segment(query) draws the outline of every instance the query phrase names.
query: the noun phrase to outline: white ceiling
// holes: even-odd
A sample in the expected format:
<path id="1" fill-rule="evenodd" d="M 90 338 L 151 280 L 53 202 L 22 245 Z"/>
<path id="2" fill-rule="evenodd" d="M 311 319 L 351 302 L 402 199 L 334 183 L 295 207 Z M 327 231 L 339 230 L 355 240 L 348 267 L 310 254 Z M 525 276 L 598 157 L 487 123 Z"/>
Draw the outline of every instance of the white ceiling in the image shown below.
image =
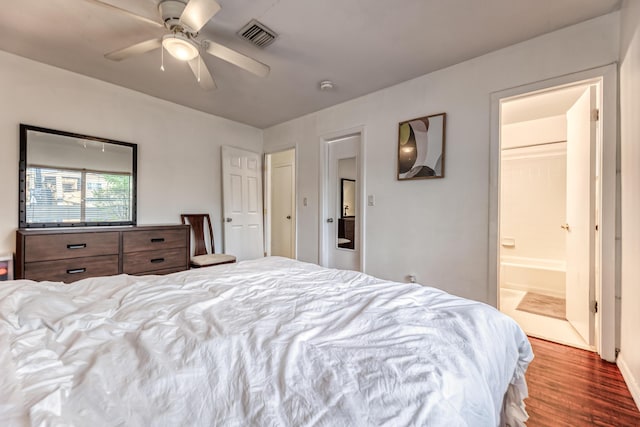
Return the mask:
<path id="1" fill-rule="evenodd" d="M 218 0 L 223 9 L 201 30 L 202 36 L 234 48 L 271 66 L 271 74 L 261 79 L 209 55 L 205 60 L 215 77 L 219 89 L 209 92 L 201 91 L 187 65 L 165 55 L 165 72 L 160 71 L 160 50 L 120 62 L 113 62 L 102 57 L 105 53 L 164 34 L 161 29 L 83 0 L 15 0 L 4 4 L 0 16 L 0 49 L 42 62 L 116 84 L 216 115 L 263 128 L 321 109 L 536 36 L 616 10 L 620 0 Z M 239 38 L 235 33 L 254 17 L 281 35 L 272 45 L 262 50 Z M 117 6 L 157 20 L 156 0 L 106 0 Z M 319 92 L 318 82 L 329 78 L 336 84 L 332 92 Z"/>
<path id="2" fill-rule="evenodd" d="M 589 84 L 583 84 L 579 85 L 556 89 L 521 97 L 503 102 L 501 106 L 501 120 L 502 124 L 508 124 L 539 119 L 548 117 L 552 117 L 565 114 L 584 92 L 588 88 Z"/>

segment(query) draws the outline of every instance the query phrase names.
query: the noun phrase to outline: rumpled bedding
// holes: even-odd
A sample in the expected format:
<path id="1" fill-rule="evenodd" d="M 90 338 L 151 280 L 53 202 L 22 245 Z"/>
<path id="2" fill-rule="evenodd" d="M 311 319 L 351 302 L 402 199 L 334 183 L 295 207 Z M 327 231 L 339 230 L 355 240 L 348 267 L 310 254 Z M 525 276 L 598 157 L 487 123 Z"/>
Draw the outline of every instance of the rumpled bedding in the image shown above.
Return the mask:
<path id="1" fill-rule="evenodd" d="M 524 373 L 533 356 L 528 340 L 516 323 L 490 306 L 416 284 L 390 282 L 356 272 L 330 269 L 283 258 L 274 257 L 159 276 L 118 276 L 86 279 L 69 285 L 51 282 L 13 281 L 0 284 L 0 425 L 143 426 L 472 426 L 523 425 L 522 399 L 526 396 Z"/>

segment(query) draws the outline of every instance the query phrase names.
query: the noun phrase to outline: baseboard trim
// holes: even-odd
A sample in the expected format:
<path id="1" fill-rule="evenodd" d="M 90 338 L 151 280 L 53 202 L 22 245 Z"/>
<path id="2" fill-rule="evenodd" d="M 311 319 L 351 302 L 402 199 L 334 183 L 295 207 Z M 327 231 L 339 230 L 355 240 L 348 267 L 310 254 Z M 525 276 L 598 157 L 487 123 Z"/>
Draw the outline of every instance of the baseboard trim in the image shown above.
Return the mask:
<path id="1" fill-rule="evenodd" d="M 637 380 L 633 375 L 631 371 L 625 361 L 622 352 L 618 356 L 616 361 L 617 365 L 634 400 L 637 407 L 640 411 L 640 385 Z"/>

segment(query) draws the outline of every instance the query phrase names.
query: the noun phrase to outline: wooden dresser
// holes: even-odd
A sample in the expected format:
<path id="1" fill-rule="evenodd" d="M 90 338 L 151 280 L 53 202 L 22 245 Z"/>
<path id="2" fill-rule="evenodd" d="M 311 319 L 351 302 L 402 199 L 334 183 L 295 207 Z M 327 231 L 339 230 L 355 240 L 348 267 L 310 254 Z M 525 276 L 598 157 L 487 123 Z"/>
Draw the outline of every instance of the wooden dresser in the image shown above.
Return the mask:
<path id="1" fill-rule="evenodd" d="M 39 281 L 60 281 L 68 283 L 89 277 L 113 275 L 123 273 L 136 275 L 151 274 L 165 274 L 189 269 L 190 229 L 188 225 L 160 225 L 154 226 L 66 228 L 48 229 L 18 229 L 16 239 L 16 264 L 15 273 L 16 279 L 29 279 Z"/>

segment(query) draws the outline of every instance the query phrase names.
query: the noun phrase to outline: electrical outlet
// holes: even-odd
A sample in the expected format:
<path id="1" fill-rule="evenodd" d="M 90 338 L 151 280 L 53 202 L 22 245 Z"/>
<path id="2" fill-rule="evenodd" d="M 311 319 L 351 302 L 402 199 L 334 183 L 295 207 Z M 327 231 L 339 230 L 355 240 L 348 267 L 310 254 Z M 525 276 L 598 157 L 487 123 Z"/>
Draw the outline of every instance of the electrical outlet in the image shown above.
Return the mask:
<path id="1" fill-rule="evenodd" d="M 370 206 L 375 206 L 375 196 L 373 194 L 369 194 L 367 200 L 367 205 Z"/>

